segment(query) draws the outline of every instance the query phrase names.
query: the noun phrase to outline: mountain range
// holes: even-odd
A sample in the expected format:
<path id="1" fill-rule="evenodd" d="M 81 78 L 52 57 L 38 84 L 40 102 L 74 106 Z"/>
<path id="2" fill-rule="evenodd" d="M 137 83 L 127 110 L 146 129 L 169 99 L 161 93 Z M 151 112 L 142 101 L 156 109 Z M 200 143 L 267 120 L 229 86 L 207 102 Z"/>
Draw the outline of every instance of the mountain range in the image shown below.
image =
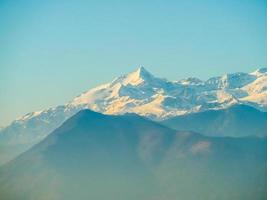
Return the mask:
<path id="1" fill-rule="evenodd" d="M 8 200 L 70 200 L 74 199 L 115 200 L 158 200 L 166 199 L 207 200 L 262 200 L 267 198 L 266 186 L 267 182 L 267 139 L 254 137 L 234 138 L 225 137 L 221 138 L 203 136 L 197 133 L 176 131 L 160 124 L 134 114 L 116 115 L 105 115 L 89 110 L 82 110 L 66 121 L 39 143 L 12 161 L 0 167 L 0 193 L 1 199 Z"/>
<path id="2" fill-rule="evenodd" d="M 235 105 L 226 109 L 214 110 L 205 111 L 201 112 L 178 116 L 162 121 L 161 123 L 169 127 L 179 130 L 189 131 L 193 131 L 207 136 L 222 137 L 228 136 L 229 137 L 241 137 L 252 136 L 267 137 L 267 112 L 262 112 L 252 107 L 245 105 Z"/>
<path id="3" fill-rule="evenodd" d="M 141 67 L 135 71 L 119 77 L 108 83 L 89 90 L 76 97 L 66 104 L 40 111 L 28 113 L 24 116 L 17 119 L 6 127 L 0 130 L 0 164 L 10 160 L 20 153 L 26 150 L 43 139 L 66 120 L 82 109 L 90 109 L 100 113 L 116 115 L 128 113 L 134 113 L 156 121 L 167 120 L 173 117 L 208 111 L 215 111 L 223 109 L 227 109 L 235 105 L 247 105 L 257 109 L 263 112 L 267 110 L 267 68 L 262 68 L 250 73 L 235 73 L 211 78 L 205 81 L 195 78 L 189 78 L 177 81 L 170 81 L 156 77 L 149 72 L 145 68 Z M 229 132 L 224 135 L 233 136 L 254 135 L 245 133 L 241 134 L 233 132 Z M 216 136 L 217 132 L 209 133 L 206 134 Z"/>

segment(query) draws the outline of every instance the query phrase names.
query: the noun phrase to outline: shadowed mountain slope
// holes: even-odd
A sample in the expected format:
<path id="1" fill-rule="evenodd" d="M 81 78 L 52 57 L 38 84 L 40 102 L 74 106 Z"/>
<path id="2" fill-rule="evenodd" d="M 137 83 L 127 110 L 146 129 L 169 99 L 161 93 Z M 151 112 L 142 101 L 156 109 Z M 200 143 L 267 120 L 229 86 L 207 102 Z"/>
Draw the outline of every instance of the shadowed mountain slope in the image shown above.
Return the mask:
<path id="1" fill-rule="evenodd" d="M 255 200 L 266 199 L 267 171 L 267 139 L 259 138 L 211 138 L 188 132 L 178 132 L 156 123 L 135 115 L 115 116 L 105 115 L 88 110 L 83 110 L 73 116 L 41 142 L 9 163 L 0 168 L 0 195 L 2 200 L 43 200 L 64 199 L 125 200 L 151 200 L 159 199 L 210 200 L 214 199 L 223 200 Z"/>
<path id="2" fill-rule="evenodd" d="M 244 105 L 236 105 L 226 109 L 222 110 L 218 110 L 208 111 L 179 116 L 171 118 L 161 123 L 167 126 L 179 130 L 193 131 L 209 136 L 230 136 L 234 137 L 251 136 L 267 136 L 267 112 L 262 112 L 252 107 Z"/>

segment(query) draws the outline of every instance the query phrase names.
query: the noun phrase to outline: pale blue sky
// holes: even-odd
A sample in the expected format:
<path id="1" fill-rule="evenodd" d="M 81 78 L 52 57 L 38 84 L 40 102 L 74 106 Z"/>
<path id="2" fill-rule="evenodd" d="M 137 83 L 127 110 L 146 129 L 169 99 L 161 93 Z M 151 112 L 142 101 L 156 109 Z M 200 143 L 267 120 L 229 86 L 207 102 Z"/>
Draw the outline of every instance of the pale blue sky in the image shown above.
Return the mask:
<path id="1" fill-rule="evenodd" d="M 109 81 L 115 77 L 133 70 L 140 64 L 156 75 L 173 80 L 191 76 L 195 76 L 204 79 L 216 75 L 232 72 L 241 71 L 248 72 L 267 65 L 267 0 L 194 1 L 162 0 L 140 0 L 130 1 L 102 0 L 89 1 L 75 0 L 71 1 L 45 0 L 20 0 L 0 0 L 0 126 L 5 125 L 15 118 L 28 112 L 42 109 L 65 103 L 80 93 L 101 83 Z"/>

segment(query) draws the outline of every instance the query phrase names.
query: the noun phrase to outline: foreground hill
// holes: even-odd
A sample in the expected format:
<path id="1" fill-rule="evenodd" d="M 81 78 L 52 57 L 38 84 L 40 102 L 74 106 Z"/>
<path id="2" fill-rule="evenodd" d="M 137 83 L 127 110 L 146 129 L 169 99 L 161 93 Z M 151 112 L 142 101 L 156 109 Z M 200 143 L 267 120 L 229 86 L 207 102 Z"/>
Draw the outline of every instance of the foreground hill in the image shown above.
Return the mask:
<path id="1" fill-rule="evenodd" d="M 267 109 L 267 68 L 259 69 L 251 73 L 235 73 L 211 78 L 205 81 L 200 80 L 197 78 L 191 78 L 175 81 L 170 81 L 156 77 L 141 66 L 136 71 L 119 77 L 108 83 L 86 91 L 69 102 L 63 105 L 36 112 L 32 112 L 15 120 L 11 124 L 0 131 L 0 165 L 10 160 L 33 145 L 39 142 L 71 116 L 83 109 L 88 108 L 95 111 L 108 114 L 121 114 L 131 112 L 153 119 L 161 120 L 180 115 L 211 110 L 216 110 L 226 108 L 233 105 L 240 104 L 250 105 L 258 109 L 263 111 Z"/>
<path id="2" fill-rule="evenodd" d="M 178 116 L 162 121 L 163 124 L 167 126 L 178 130 L 193 131 L 209 136 L 230 136 L 234 137 L 251 136 L 267 136 L 267 112 L 262 112 L 252 107 L 244 105 L 236 105 L 229 108 L 220 110 L 215 110 L 196 113 L 188 114 L 189 115 Z"/>
<path id="3" fill-rule="evenodd" d="M 211 138 L 188 132 L 178 132 L 156 123 L 135 115 L 113 116 L 105 115 L 88 110 L 84 110 L 73 116 L 41 142 L 14 160 L 0 168 L 0 195 L 2 200 L 50 200 L 57 199 L 71 200 L 75 199 L 114 200 L 153 200 L 158 199 L 209 200 L 259 200 L 267 198 L 266 186 L 267 182 L 267 139 L 259 138 Z"/>

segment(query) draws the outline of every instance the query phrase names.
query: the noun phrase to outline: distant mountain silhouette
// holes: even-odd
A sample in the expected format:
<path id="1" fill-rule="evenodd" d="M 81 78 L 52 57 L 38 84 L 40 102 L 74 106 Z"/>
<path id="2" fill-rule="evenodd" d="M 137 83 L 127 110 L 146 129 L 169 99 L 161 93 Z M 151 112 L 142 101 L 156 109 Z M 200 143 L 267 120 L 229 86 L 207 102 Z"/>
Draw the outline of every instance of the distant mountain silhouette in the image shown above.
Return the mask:
<path id="1" fill-rule="evenodd" d="M 193 131 L 209 136 L 231 136 L 235 137 L 250 136 L 267 136 L 267 112 L 262 112 L 252 107 L 245 105 L 236 105 L 229 108 L 221 110 L 215 110 L 196 113 L 181 116 L 177 116 L 164 121 L 162 123 L 167 126 L 179 130 Z"/>
<path id="2" fill-rule="evenodd" d="M 196 133 L 184 132 L 179 132 L 143 118 L 136 115 L 114 116 L 105 115 L 88 110 L 82 110 L 65 122 L 45 139 L 20 156 L 0 168 L 0 197 L 4 200 L 61 200 L 85 199 L 102 200 L 153 200 L 157 199 L 210 200 L 218 199 L 223 200 L 258 200 L 267 198 L 266 186 L 267 182 L 267 141 L 263 138 L 213 138 L 202 136 Z"/>

